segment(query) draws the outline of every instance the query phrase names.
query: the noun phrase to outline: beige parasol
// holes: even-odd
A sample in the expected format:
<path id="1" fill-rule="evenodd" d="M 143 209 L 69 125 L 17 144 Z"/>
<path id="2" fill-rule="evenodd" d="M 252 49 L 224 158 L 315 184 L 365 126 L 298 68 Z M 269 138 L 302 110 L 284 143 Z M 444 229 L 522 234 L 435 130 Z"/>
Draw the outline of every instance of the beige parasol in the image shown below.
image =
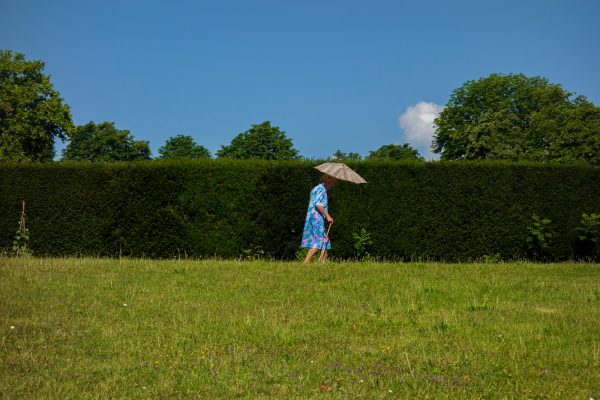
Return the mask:
<path id="1" fill-rule="evenodd" d="M 344 180 L 358 184 L 367 183 L 367 181 L 354 171 L 346 165 L 342 163 L 325 163 L 319 165 L 315 167 L 319 171 L 332 176 L 338 179 Z"/>

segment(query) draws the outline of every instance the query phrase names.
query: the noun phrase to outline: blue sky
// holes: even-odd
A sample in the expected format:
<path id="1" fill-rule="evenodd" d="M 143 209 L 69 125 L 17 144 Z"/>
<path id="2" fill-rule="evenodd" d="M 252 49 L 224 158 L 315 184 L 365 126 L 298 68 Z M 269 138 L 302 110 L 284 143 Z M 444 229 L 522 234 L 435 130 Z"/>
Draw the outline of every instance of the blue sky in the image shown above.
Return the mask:
<path id="1" fill-rule="evenodd" d="M 114 121 L 118 129 L 129 129 L 137 140 L 149 140 L 154 156 L 169 137 L 186 133 L 214 153 L 236 135 L 265 120 L 285 131 L 301 154 L 310 158 L 326 158 L 337 149 L 364 155 L 386 144 L 409 142 L 427 156 L 432 132 L 431 120 L 457 88 L 465 82 L 497 73 L 523 73 L 530 76 L 542 76 L 600 105 L 600 0 L 442 1 L 322 1 L 248 0 L 244 1 L 56 0 L 0 0 L 0 46 L 46 62 L 45 70 L 71 110 L 75 123 Z"/>

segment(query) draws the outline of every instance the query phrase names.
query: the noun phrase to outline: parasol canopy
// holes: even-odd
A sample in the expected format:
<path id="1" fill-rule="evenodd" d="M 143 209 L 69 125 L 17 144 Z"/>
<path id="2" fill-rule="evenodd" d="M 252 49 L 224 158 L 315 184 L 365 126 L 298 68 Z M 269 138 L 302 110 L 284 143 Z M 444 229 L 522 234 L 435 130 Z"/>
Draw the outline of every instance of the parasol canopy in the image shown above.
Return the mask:
<path id="1" fill-rule="evenodd" d="M 338 179 L 360 184 L 368 182 L 348 166 L 342 163 L 325 163 L 319 165 L 314 168 L 325 174 L 330 175 Z"/>

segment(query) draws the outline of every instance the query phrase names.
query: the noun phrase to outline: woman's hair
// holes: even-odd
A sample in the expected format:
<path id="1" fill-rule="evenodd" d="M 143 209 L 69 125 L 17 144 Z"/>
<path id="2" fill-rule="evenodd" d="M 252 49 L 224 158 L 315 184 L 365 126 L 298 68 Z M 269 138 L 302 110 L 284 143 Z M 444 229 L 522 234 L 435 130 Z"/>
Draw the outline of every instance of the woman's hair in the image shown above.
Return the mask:
<path id="1" fill-rule="evenodd" d="M 335 177 L 324 173 L 322 175 L 320 179 L 320 183 L 324 183 L 331 180 L 336 181 L 339 179 Z"/>

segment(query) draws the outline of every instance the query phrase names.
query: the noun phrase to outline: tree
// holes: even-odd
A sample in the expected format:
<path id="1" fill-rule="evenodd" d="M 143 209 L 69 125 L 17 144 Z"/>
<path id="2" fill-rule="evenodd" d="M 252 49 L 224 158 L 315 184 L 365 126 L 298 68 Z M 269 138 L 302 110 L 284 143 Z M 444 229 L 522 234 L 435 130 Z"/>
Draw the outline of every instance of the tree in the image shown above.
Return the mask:
<path id="1" fill-rule="evenodd" d="M 209 158 L 212 156 L 206 147 L 197 144 L 191 136 L 183 135 L 177 135 L 177 136 L 169 138 L 159 150 L 160 158 L 166 159 L 181 158 L 190 159 Z"/>
<path id="2" fill-rule="evenodd" d="M 406 143 L 402 145 L 393 144 L 385 145 L 374 151 L 371 151 L 368 157 L 369 159 L 373 159 L 398 160 L 415 160 L 424 161 L 424 158 L 420 155 L 418 151 Z"/>
<path id="3" fill-rule="evenodd" d="M 362 158 L 359 153 L 352 152 L 346 153 L 345 153 L 338 149 L 330 158 L 330 160 L 335 161 L 358 161 Z"/>
<path id="4" fill-rule="evenodd" d="M 218 158 L 251 159 L 280 160 L 286 160 L 297 159 L 299 156 L 297 150 L 293 148 L 292 140 L 287 137 L 284 131 L 280 131 L 278 127 L 271 127 L 269 120 L 257 125 L 253 125 L 248 131 L 241 133 L 233 139 L 230 145 L 221 147 L 217 154 Z"/>
<path id="5" fill-rule="evenodd" d="M 26 61 L 24 55 L 20 53 L 13 54 L 10 50 L 0 50 L 0 160 L 18 160 L 51 161 L 54 157 L 54 139 L 58 138 L 65 141 L 73 129 L 73 125 L 69 107 L 63 104 L 63 100 L 50 82 L 50 77 L 43 73 L 44 63 L 40 61 Z"/>
<path id="6" fill-rule="evenodd" d="M 128 130 L 120 130 L 116 129 L 113 122 L 104 122 L 97 124 L 90 122 L 88 124 L 76 127 L 70 142 L 63 151 L 63 160 L 115 161 L 130 161 L 150 159 L 151 152 L 147 141 L 135 141 L 133 137 Z"/>
<path id="7" fill-rule="evenodd" d="M 564 107 L 558 118 L 540 116 L 539 129 L 559 132 L 549 146 L 549 152 L 552 156 L 552 160 L 565 161 L 574 161 L 585 160 L 595 164 L 600 164 L 600 107 L 597 107 L 580 95 L 574 99 L 572 107 Z M 536 135 L 541 137 L 541 132 Z"/>
<path id="8" fill-rule="evenodd" d="M 582 96 L 575 97 L 557 84 L 552 84 L 542 77 L 528 77 L 522 74 L 506 75 L 493 74 L 477 81 L 469 81 L 454 91 L 446 107 L 435 121 L 437 126 L 432 151 L 441 154 L 441 160 L 481 159 L 532 160 L 536 161 L 559 160 L 584 160 L 594 163 L 600 163 L 600 109 Z"/>

